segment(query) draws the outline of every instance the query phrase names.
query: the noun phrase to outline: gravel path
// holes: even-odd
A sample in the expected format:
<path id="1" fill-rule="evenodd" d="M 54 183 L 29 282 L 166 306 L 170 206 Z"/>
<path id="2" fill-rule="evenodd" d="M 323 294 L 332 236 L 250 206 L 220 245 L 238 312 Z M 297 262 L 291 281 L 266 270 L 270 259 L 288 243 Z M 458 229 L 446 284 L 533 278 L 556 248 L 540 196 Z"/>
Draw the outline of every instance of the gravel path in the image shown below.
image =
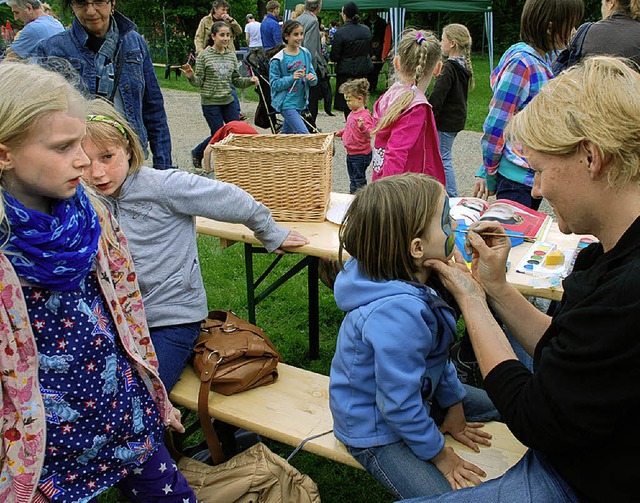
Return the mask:
<path id="1" fill-rule="evenodd" d="M 186 170 L 192 170 L 190 150 L 205 138 L 208 132 L 208 127 L 202 115 L 199 94 L 183 91 L 163 89 L 165 103 L 172 140 L 173 160 L 175 164 Z M 481 133 L 469 131 L 463 131 L 458 134 L 453 146 L 453 159 L 459 196 L 471 196 L 474 181 L 474 175 L 482 162 L 480 143 Z M 341 140 L 335 139 L 335 154 L 333 160 L 333 190 L 336 192 L 349 193 L 349 181 L 346 169 L 346 153 Z M 320 111 L 317 120 L 318 127 L 325 132 L 336 131 L 344 127 L 345 122 L 342 113 L 336 111 L 334 117 L 327 116 L 324 111 Z M 257 102 L 241 101 L 242 112 L 248 117 L 247 121 L 252 125 Z M 548 205 L 544 201 L 541 211 L 550 212 Z M 271 131 L 257 128 L 260 133 L 268 133 Z M 370 169 L 367 176 L 370 180 Z"/>

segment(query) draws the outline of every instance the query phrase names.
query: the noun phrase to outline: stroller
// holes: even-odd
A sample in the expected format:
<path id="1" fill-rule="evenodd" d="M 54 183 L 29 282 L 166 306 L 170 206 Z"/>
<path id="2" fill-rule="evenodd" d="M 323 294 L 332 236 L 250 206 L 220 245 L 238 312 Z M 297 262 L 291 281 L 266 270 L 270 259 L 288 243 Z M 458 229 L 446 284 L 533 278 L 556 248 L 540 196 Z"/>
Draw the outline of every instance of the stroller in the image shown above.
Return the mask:
<path id="1" fill-rule="evenodd" d="M 259 96 L 259 103 L 256 110 L 254 122 L 257 127 L 266 128 L 270 128 L 273 134 L 278 134 L 282 127 L 282 120 L 278 118 L 278 114 L 275 109 L 271 106 L 271 93 L 269 81 L 269 57 L 262 52 L 249 52 L 244 57 L 244 63 L 249 70 L 259 79 L 259 86 L 256 86 L 256 91 Z M 307 109 L 300 114 L 310 133 L 315 133 L 319 132 L 312 123 L 311 117 Z"/>
<path id="2" fill-rule="evenodd" d="M 265 128 L 270 128 L 273 134 L 279 133 L 282 127 L 282 121 L 278 119 L 276 110 L 271 106 L 271 93 L 269 81 L 269 62 L 266 56 L 263 52 L 248 52 L 244 57 L 244 63 L 253 75 L 257 76 L 259 80 L 259 85 L 254 89 L 258 93 L 259 101 L 255 115 L 254 122 L 257 127 Z"/>

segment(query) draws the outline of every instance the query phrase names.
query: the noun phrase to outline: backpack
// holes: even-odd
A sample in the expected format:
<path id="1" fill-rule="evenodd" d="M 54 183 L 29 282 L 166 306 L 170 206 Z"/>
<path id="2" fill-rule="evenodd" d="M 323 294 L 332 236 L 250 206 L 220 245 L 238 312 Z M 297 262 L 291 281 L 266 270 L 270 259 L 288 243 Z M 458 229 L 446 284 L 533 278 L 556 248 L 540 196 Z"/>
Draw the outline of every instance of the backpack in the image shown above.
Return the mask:
<path id="1" fill-rule="evenodd" d="M 578 63 L 582 58 L 582 50 L 585 38 L 589 29 L 593 23 L 586 23 L 579 27 L 579 28 L 570 42 L 568 47 L 559 53 L 552 65 L 552 70 L 555 77 L 564 70 Z"/>

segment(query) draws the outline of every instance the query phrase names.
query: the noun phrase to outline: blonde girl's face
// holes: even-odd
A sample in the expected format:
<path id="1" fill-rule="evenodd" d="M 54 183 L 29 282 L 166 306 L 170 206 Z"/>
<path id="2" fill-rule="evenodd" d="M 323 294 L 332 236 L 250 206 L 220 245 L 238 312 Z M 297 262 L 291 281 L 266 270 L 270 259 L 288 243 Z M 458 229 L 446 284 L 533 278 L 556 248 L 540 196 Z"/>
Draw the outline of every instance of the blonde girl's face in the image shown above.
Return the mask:
<path id="1" fill-rule="evenodd" d="M 288 47 L 293 48 L 299 48 L 302 44 L 304 37 L 304 30 L 302 26 L 298 26 L 291 31 L 287 39 L 287 43 Z"/>
<path id="2" fill-rule="evenodd" d="M 121 188 L 127 176 L 129 168 L 129 161 L 132 155 L 124 147 L 115 144 L 103 146 L 98 146 L 88 135 L 82 142 L 83 148 L 90 160 L 90 165 L 85 171 L 83 177 L 85 181 L 97 189 L 102 195 L 116 197 L 120 194 Z"/>
<path id="3" fill-rule="evenodd" d="M 230 32 L 229 27 L 223 26 L 214 34 L 212 34 L 212 38 L 214 46 L 217 50 L 221 50 L 229 46 L 230 42 Z"/>
<path id="4" fill-rule="evenodd" d="M 441 42 L 441 46 L 442 52 L 445 57 L 449 57 L 450 54 L 455 47 L 456 46 L 455 42 L 454 42 L 449 39 L 445 33 L 442 34 Z"/>
<path id="5" fill-rule="evenodd" d="M 49 214 L 52 199 L 68 199 L 74 195 L 79 184 L 84 171 L 89 165 L 89 160 L 82 148 L 81 142 L 86 130 L 83 113 L 61 112 L 53 112 L 37 120 L 35 129 L 19 147 L 13 149 L 0 143 L 0 168 L 2 173 L 3 185 L 11 194 L 27 208 Z"/>

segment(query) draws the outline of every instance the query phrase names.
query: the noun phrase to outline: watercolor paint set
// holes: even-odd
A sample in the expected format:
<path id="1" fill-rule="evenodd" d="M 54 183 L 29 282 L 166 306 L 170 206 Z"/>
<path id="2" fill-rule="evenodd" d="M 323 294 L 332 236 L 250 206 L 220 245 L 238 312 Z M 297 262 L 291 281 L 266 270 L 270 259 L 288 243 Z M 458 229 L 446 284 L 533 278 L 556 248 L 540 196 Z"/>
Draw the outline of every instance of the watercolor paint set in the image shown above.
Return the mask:
<path id="1" fill-rule="evenodd" d="M 582 238 L 579 242 L 576 248 L 567 249 L 559 248 L 555 244 L 543 242 L 534 243 L 526 253 L 516 268 L 516 272 L 535 276 L 550 276 L 565 278 L 572 270 L 577 256 L 580 250 L 591 244 L 595 240 L 588 238 Z"/>

